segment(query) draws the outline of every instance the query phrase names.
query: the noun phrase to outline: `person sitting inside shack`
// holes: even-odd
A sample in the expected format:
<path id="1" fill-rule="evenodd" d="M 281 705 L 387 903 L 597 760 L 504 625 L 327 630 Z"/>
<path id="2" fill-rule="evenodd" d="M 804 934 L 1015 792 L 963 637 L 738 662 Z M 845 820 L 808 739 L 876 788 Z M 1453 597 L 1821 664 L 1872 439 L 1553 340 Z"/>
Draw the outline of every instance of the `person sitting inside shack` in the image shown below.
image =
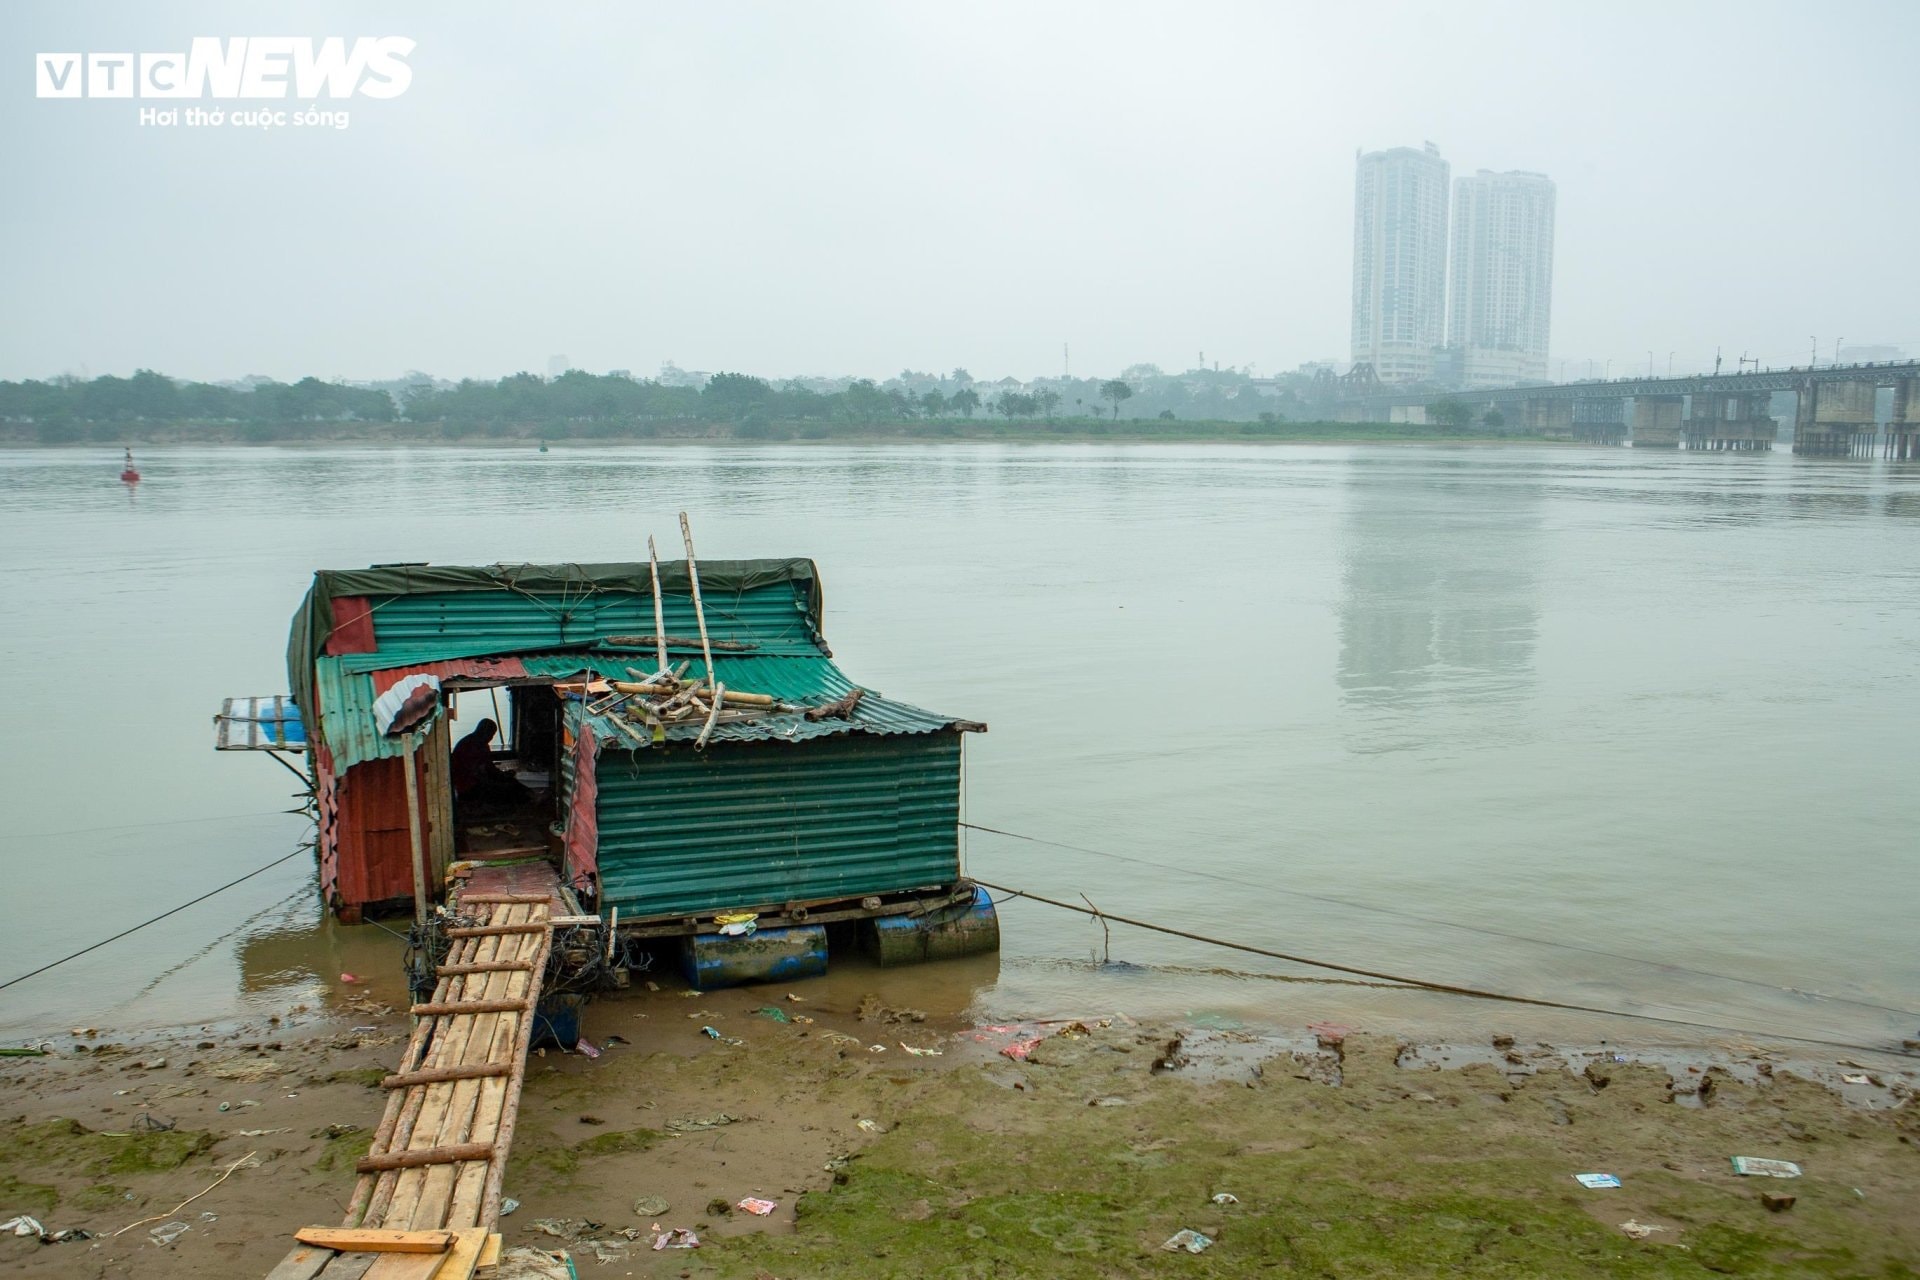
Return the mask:
<path id="1" fill-rule="evenodd" d="M 497 767 L 493 759 L 491 745 L 498 728 L 496 722 L 489 718 L 480 721 L 472 732 L 462 738 L 451 751 L 449 773 L 455 800 L 464 809 L 491 804 L 512 804 L 526 798 L 525 790 L 519 782 Z"/>

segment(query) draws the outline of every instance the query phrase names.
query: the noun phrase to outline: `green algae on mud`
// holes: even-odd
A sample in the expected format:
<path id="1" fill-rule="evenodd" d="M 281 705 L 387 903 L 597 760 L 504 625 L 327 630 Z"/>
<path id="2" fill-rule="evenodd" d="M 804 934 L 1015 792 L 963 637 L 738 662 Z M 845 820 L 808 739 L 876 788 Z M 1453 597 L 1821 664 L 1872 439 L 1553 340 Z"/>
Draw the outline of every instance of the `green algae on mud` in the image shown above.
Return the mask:
<path id="1" fill-rule="evenodd" d="M 219 1138 L 210 1132 L 173 1129 L 121 1132 L 92 1130 L 72 1119 L 54 1119 L 34 1124 L 16 1122 L 0 1128 L 0 1166 L 10 1170 L 34 1168 L 96 1176 L 157 1172 L 175 1169 L 210 1149 Z"/>
<path id="2" fill-rule="evenodd" d="M 1000 1064 L 956 1070 L 899 1111 L 892 1127 L 823 1189 L 800 1199 L 794 1236 L 741 1236 L 703 1258 L 724 1275 L 993 1277 L 998 1276 L 1238 1275 L 1258 1271 L 1351 1277 L 1497 1276 L 1758 1277 L 1914 1275 L 1916 1224 L 1903 1222 L 1899 1206 L 1915 1192 L 1911 1103 L 1885 1113 L 1853 1113 L 1820 1087 L 1786 1077 L 1759 1087 L 1722 1082 L 1708 1107 L 1675 1106 L 1672 1079 L 1654 1066 L 1614 1065 L 1588 1076 L 1559 1067 L 1521 1078 L 1485 1065 L 1441 1071 L 1407 1071 L 1392 1043 L 1351 1041 L 1334 1084 L 1303 1055 L 1278 1054 L 1247 1080 L 1200 1085 L 1148 1073 L 1133 1046 L 1097 1038 L 1072 1046 L 1045 1043 L 1023 1069 Z M 1724 1159 L 1731 1150 L 1776 1150 L 1787 1142 L 1815 1143 L 1821 1173 L 1793 1184 L 1800 1201 L 1788 1214 L 1769 1213 Z M 1183 1227 L 1214 1237 L 1207 1253 L 1174 1257 L 1159 1246 Z M 1578 1186 L 1571 1174 L 1597 1167 L 1622 1174 L 1624 1188 L 1597 1193 Z M 1657 1228 L 1645 1241 L 1621 1230 L 1629 1220 Z"/>

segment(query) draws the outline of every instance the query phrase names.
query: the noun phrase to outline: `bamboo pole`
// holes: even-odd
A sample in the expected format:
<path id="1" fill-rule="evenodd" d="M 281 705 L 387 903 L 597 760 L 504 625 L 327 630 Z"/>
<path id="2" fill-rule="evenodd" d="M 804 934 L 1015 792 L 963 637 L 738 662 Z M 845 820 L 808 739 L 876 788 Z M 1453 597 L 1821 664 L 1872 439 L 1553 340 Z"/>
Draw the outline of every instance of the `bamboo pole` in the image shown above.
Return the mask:
<path id="1" fill-rule="evenodd" d="M 655 638 L 657 643 L 659 673 L 665 673 L 669 669 L 661 585 L 658 561 L 654 538 L 649 534 L 648 541 L 652 586 L 653 602 L 656 624 Z"/>
<path id="2" fill-rule="evenodd" d="M 417 926 L 424 930 L 427 913 L 426 869 L 422 835 L 420 829 L 420 806 L 418 784 L 416 773 L 416 735 L 410 732 L 404 735 L 404 765 L 409 839 L 414 880 L 413 891 Z"/>
<path id="3" fill-rule="evenodd" d="M 711 645 L 705 618 L 694 546 L 687 514 L 683 511 L 678 514 L 686 550 L 688 571 L 705 666 L 705 681 L 712 686 L 715 682 Z"/>
<path id="4" fill-rule="evenodd" d="M 716 684 L 714 691 L 714 698 L 701 732 L 696 741 L 696 750 L 702 750 L 706 748 L 717 723 L 726 693 L 724 684 Z"/>
<path id="5" fill-rule="evenodd" d="M 524 1083 L 528 1052 L 535 1014 L 532 1008 L 520 1016 L 514 1050 L 508 1060 L 514 1066 L 493 1141 L 498 1152 L 509 1152 L 516 1125 L 521 1091 Z M 499 1219 L 506 1158 L 494 1158 L 488 1165 L 484 1181 L 479 1224 L 495 1230 Z M 552 947 L 552 934 L 550 929 L 537 940 L 534 951 L 535 975 L 543 974 Z"/>

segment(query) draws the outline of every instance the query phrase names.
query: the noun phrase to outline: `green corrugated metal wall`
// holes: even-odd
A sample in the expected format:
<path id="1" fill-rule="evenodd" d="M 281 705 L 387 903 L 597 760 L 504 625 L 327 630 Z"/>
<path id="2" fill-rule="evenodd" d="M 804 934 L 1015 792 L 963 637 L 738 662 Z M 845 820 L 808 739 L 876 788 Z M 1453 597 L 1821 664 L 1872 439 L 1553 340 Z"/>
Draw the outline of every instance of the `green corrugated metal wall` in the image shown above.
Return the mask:
<path id="1" fill-rule="evenodd" d="M 601 910 L 617 905 L 623 919 L 683 915 L 736 907 L 754 908 L 791 901 L 874 894 L 951 883 L 958 878 L 960 734 L 951 730 L 904 736 L 847 735 L 795 744 L 761 742 L 717 744 L 702 754 L 682 745 L 634 753 L 608 748 L 600 754 L 597 771 Z"/>

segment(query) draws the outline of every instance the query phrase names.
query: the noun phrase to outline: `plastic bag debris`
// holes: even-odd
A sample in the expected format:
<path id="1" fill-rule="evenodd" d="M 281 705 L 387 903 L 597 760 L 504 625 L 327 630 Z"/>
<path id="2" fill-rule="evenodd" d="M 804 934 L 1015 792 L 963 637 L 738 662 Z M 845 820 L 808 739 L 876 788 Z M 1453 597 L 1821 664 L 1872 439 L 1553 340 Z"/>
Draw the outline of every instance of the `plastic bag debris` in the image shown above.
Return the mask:
<path id="1" fill-rule="evenodd" d="M 507 1216 L 518 1210 L 521 1206 L 519 1200 L 509 1197 L 505 1197 L 502 1201 L 500 1211 L 501 1216 Z"/>
<path id="2" fill-rule="evenodd" d="M 36 1219 L 26 1215 L 20 1215 L 0 1224 L 0 1234 L 11 1234 L 22 1237 L 35 1237 L 43 1244 L 52 1244 L 93 1239 L 97 1238 L 97 1233 L 77 1228 L 71 1228 L 50 1232 Z"/>
<path id="3" fill-rule="evenodd" d="M 784 1011 L 775 1006 L 766 1006 L 755 1010 L 757 1014 L 779 1023 L 787 1023 L 791 1020 Z"/>
<path id="4" fill-rule="evenodd" d="M 1643 1240 L 1649 1237 L 1652 1233 L 1668 1230 L 1664 1226 L 1652 1224 L 1643 1224 L 1634 1219 L 1630 1219 L 1620 1224 L 1621 1230 L 1632 1239 Z"/>
<path id="5" fill-rule="evenodd" d="M 1212 1238 L 1191 1229 L 1182 1229 L 1169 1238 L 1160 1248 L 1165 1251 L 1179 1252 L 1183 1250 L 1192 1254 L 1197 1254 L 1206 1250 L 1213 1242 Z"/>
<path id="6" fill-rule="evenodd" d="M 1237 1197 L 1230 1193 L 1217 1193 L 1211 1197 L 1213 1203 L 1220 1206 L 1235 1205 L 1240 1203 Z"/>
<path id="7" fill-rule="evenodd" d="M 1797 1163 L 1773 1159 L 1733 1156 L 1730 1161 L 1736 1174 L 1744 1176 L 1764 1176 L 1782 1178 L 1796 1178 L 1802 1176 L 1802 1169 Z"/>
<path id="8" fill-rule="evenodd" d="M 524 1246 L 507 1250 L 503 1255 L 496 1275 L 499 1280 L 568 1280 L 574 1274 L 565 1251 L 556 1254 Z"/>
<path id="9" fill-rule="evenodd" d="M 999 1049 L 1002 1055 L 1018 1061 L 1024 1061 L 1028 1059 L 1032 1050 L 1041 1042 L 1042 1037 L 1035 1037 L 1028 1039 L 1016 1040 Z"/>
<path id="10" fill-rule="evenodd" d="M 933 1056 L 943 1056 L 943 1051 L 935 1048 L 922 1048 L 909 1045 L 901 1041 L 898 1046 L 909 1055 L 920 1057 Z"/>
<path id="11" fill-rule="evenodd" d="M 637 1199 L 633 1206 L 634 1216 L 651 1219 L 664 1215 L 670 1208 L 669 1200 L 658 1196 L 648 1196 Z"/>
<path id="12" fill-rule="evenodd" d="M 342 972 L 339 976 L 341 982 L 348 984 L 358 984 L 361 980 L 359 977 L 349 972 Z"/>
<path id="13" fill-rule="evenodd" d="M 712 1039 L 728 1045 L 740 1045 L 744 1043 L 742 1039 L 736 1037 L 724 1036 L 709 1024 L 700 1028 L 701 1033 Z"/>
<path id="14" fill-rule="evenodd" d="M 746 1197 L 737 1202 L 736 1207 L 745 1212 L 758 1216 L 766 1216 L 772 1213 L 778 1206 L 778 1202 L 750 1197 Z"/>
<path id="15" fill-rule="evenodd" d="M 695 1249 L 700 1247 L 700 1241 L 691 1229 L 671 1229 L 661 1233 L 653 1238 L 651 1248 L 656 1251 L 669 1248 L 684 1249 Z"/>
<path id="16" fill-rule="evenodd" d="M 857 1127 L 863 1131 L 877 1134 L 884 1133 L 885 1129 L 875 1120 L 863 1118 L 857 1121 Z"/>
<path id="17" fill-rule="evenodd" d="M 1842 1078 L 1843 1082 L 1849 1084 L 1862 1085 L 1872 1083 L 1871 1077 L 1865 1074 L 1843 1074 Z"/>
<path id="18" fill-rule="evenodd" d="M 1616 1175 L 1602 1173 L 1582 1173 L 1574 1175 L 1576 1179 L 1583 1187 L 1591 1189 L 1612 1188 L 1619 1188 L 1622 1184 L 1620 1180 Z"/>
<path id="19" fill-rule="evenodd" d="M 173 1221 L 151 1228 L 149 1234 L 155 1243 L 161 1246 L 169 1246 L 191 1229 L 189 1224 L 183 1221 Z"/>
<path id="20" fill-rule="evenodd" d="M 590 1059 L 598 1059 L 601 1055 L 601 1051 L 585 1038 L 581 1036 L 576 1043 L 575 1050 Z"/>
<path id="21" fill-rule="evenodd" d="M 683 1133 L 712 1129 L 737 1122 L 739 1118 L 726 1113 L 717 1113 L 711 1116 L 695 1117 L 676 1117 L 669 1120 L 665 1126 L 669 1131 Z"/>

